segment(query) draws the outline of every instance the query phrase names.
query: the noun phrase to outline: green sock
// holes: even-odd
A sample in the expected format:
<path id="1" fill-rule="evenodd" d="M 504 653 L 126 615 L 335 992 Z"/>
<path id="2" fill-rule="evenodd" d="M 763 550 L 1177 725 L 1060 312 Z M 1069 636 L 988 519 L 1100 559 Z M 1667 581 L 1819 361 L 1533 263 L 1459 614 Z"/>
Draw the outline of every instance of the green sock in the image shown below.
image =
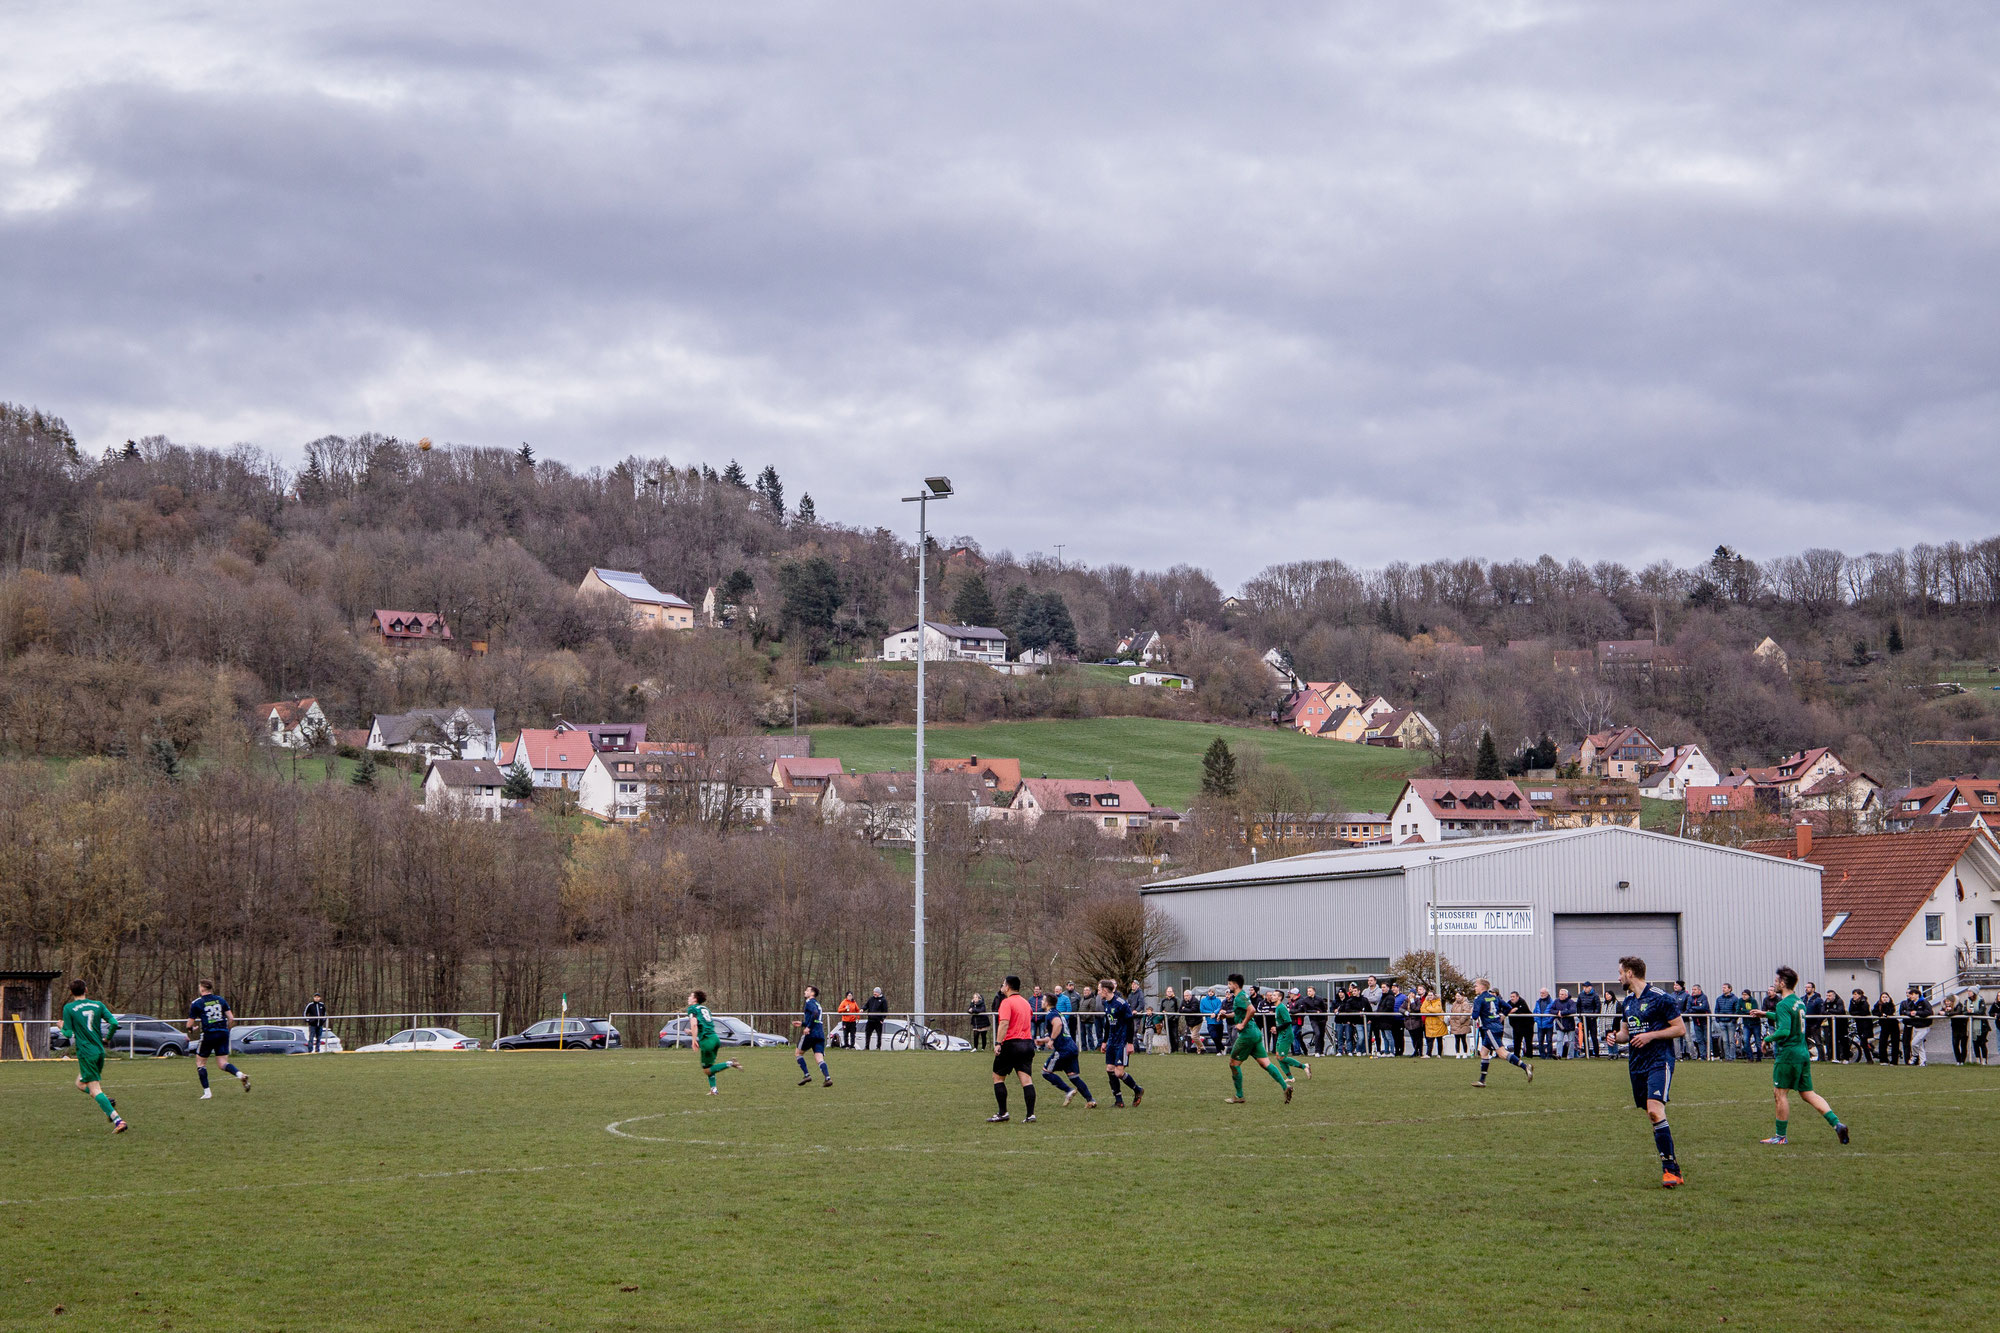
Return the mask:
<path id="1" fill-rule="evenodd" d="M 1836 1114 L 1830 1109 L 1823 1113 L 1824 1118 L 1830 1126 L 1838 1126 L 1840 1122 Z"/>
<path id="2" fill-rule="evenodd" d="M 110 1099 L 107 1094 L 100 1092 L 94 1095 L 94 1099 L 107 1118 L 116 1121 L 117 1115 Z"/>
<path id="3" fill-rule="evenodd" d="M 1280 1087 L 1288 1087 L 1286 1078 L 1280 1068 L 1276 1064 L 1264 1066 L 1266 1071 Z"/>
<path id="4" fill-rule="evenodd" d="M 706 1076 L 708 1086 L 713 1090 L 716 1086 L 716 1074 L 718 1071 L 715 1067 L 711 1067 L 704 1071 Z"/>
<path id="5" fill-rule="evenodd" d="M 1781 1138 L 1787 1138 L 1788 1120 L 1775 1120 L 1775 1136 Z"/>
<path id="6" fill-rule="evenodd" d="M 1243 1096 L 1243 1079 L 1240 1065 L 1230 1067 L 1235 1089 L 1235 1095 L 1240 1100 Z"/>

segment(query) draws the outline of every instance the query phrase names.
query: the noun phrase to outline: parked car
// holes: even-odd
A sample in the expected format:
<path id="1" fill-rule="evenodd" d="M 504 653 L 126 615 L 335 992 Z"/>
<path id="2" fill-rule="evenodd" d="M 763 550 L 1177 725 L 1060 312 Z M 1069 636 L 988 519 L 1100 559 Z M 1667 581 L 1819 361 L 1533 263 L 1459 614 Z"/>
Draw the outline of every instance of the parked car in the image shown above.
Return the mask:
<path id="1" fill-rule="evenodd" d="M 751 1047 L 771 1047 L 788 1046 L 792 1043 L 785 1037 L 759 1032 L 740 1019 L 728 1016 L 715 1016 L 713 1020 L 719 1042 L 722 1046 Z M 690 1019 L 684 1015 L 667 1021 L 658 1035 L 658 1045 L 665 1047 L 687 1047 L 693 1044 L 690 1035 Z"/>
<path id="2" fill-rule="evenodd" d="M 357 1053 L 478 1050 L 480 1041 L 448 1028 L 424 1028 L 407 1030 L 396 1033 L 383 1042 L 371 1044 L 358 1048 Z"/>
<path id="3" fill-rule="evenodd" d="M 623 1046 L 619 1031 L 604 1019 L 590 1018 L 546 1019 L 531 1025 L 520 1033 L 500 1038 L 493 1044 L 496 1050 L 545 1049 L 606 1049 Z"/>
<path id="4" fill-rule="evenodd" d="M 183 1025 L 149 1016 L 121 1014 L 114 1016 L 119 1026 L 110 1044 L 111 1053 L 169 1057 L 176 1057 L 189 1054 L 193 1048 Z M 49 1043 L 51 1051 L 67 1049 L 68 1043 L 58 1026 L 51 1029 Z"/>
<path id="5" fill-rule="evenodd" d="M 309 1030 L 306 1026 L 239 1025 L 230 1032 L 230 1048 L 232 1053 L 255 1054 L 313 1054 Z M 337 1036 L 322 1027 L 320 1053 L 340 1052 L 343 1048 Z"/>
<path id="6" fill-rule="evenodd" d="M 882 1021 L 883 1041 L 886 1048 L 894 1050 L 910 1050 L 915 1048 L 916 1040 L 911 1024 L 904 1020 L 891 1018 Z M 967 1039 L 950 1036 L 934 1029 L 926 1029 L 925 1047 L 932 1050 L 947 1051 L 967 1051 L 973 1048 Z"/>

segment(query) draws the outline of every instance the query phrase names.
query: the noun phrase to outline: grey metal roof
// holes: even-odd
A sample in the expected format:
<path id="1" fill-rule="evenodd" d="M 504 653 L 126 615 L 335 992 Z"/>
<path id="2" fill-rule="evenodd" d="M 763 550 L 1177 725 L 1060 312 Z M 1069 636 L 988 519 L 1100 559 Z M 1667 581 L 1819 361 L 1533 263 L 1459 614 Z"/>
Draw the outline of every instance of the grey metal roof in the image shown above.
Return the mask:
<path id="1" fill-rule="evenodd" d="M 450 723 L 462 712 L 477 731 L 490 734 L 495 730 L 495 711 L 490 709 L 438 708 L 413 710 L 401 715 L 377 714 L 374 719 L 382 734 L 383 744 L 392 746 L 408 742 L 426 722 L 448 735 Z"/>
<path id="2" fill-rule="evenodd" d="M 1269 861 L 1148 884 L 1140 888 L 1142 893 L 1170 892 L 1308 880 L 1403 874 L 1410 867 L 1477 856 L 1503 854 L 1529 846 L 1579 838 L 1610 837 L 1653 839 L 1763 860 L 1782 859 L 1620 825 L 1602 825 L 1588 828 L 1552 830 L 1458 839 L 1437 843 L 1420 842 L 1395 845 L 1313 851 Z"/>
<path id="3" fill-rule="evenodd" d="M 657 589 L 640 573 L 593 567 L 592 571 L 603 582 L 630 600 L 649 603 L 689 607 L 689 603 L 677 596 Z"/>
<path id="4" fill-rule="evenodd" d="M 496 764 L 484 761 L 440 760 L 433 763 L 430 771 L 436 773 L 444 785 L 451 787 L 495 787 L 504 785 L 507 776 Z"/>
<path id="5" fill-rule="evenodd" d="M 929 621 L 925 623 L 932 629 L 948 637 L 993 640 L 1005 640 L 1007 635 L 997 628 L 949 624 L 936 621 Z M 914 632 L 917 626 L 913 624 L 894 632 L 900 634 Z"/>

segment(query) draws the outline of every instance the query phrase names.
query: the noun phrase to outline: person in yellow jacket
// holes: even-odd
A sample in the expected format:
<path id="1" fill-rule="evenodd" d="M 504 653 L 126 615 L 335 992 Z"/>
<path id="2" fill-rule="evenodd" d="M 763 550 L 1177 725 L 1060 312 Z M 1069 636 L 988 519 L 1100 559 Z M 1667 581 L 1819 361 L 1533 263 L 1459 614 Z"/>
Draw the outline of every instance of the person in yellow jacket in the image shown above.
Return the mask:
<path id="1" fill-rule="evenodd" d="M 1444 1017 L 1444 1005 L 1439 995 L 1426 989 L 1423 995 L 1420 1008 L 1424 1018 L 1424 1057 L 1443 1057 L 1443 1039 L 1447 1031 L 1447 1023 Z"/>

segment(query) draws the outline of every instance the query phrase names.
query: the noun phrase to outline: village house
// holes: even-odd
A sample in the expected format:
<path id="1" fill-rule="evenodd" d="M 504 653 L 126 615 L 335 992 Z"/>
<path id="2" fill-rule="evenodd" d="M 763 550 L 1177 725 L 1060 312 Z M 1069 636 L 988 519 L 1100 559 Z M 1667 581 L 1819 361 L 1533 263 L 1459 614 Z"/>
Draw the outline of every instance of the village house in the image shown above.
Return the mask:
<path id="1" fill-rule="evenodd" d="M 1944 820 L 1955 819 L 1960 827 L 1969 827 L 1973 819 L 1980 819 L 1990 828 L 2000 833 L 2000 779 L 1982 779 L 1969 776 L 1942 778 L 1921 786 L 1898 790 L 1889 797 L 1884 819 L 1888 831 L 1903 832 L 1915 828 L 1942 826 Z"/>
<path id="2" fill-rule="evenodd" d="M 426 643 L 450 644 L 455 639 L 443 616 L 434 613 L 384 610 L 373 611 L 373 628 L 383 643 L 396 647 L 406 647 Z"/>
<path id="3" fill-rule="evenodd" d="M 984 794 L 982 805 L 992 807 L 1009 807 L 1021 788 L 1022 778 L 1019 760 L 1014 758 L 983 758 L 975 755 L 964 758 L 932 758 L 927 762 L 931 773 L 957 773 L 969 776 Z"/>
<path id="4" fill-rule="evenodd" d="M 1751 650 L 1751 656 L 1759 661 L 1773 665 L 1783 673 L 1789 675 L 1789 657 L 1785 650 L 1771 638 L 1767 636 Z"/>
<path id="5" fill-rule="evenodd" d="M 795 810 L 818 806 L 832 779 L 842 773 L 840 759 L 832 757 L 820 758 L 796 756 L 780 756 L 773 764 L 774 804 L 778 810 Z"/>
<path id="6" fill-rule="evenodd" d="M 1732 774 L 1747 777 L 1759 787 L 1775 790 L 1782 805 L 1789 808 L 1801 790 L 1814 787 L 1826 778 L 1847 772 L 1846 767 L 1830 748 L 1820 747 L 1788 755 L 1776 765 L 1732 770 Z"/>
<path id="7" fill-rule="evenodd" d="M 822 817 L 826 822 L 849 828 L 871 843 L 914 844 L 917 812 L 914 771 L 837 774 L 831 778 L 819 804 Z M 926 778 L 926 810 L 934 820 L 940 811 L 954 811 L 964 818 L 972 818 L 982 801 L 982 791 L 970 775 L 957 772 L 931 775 Z"/>
<path id="8" fill-rule="evenodd" d="M 1366 724 L 1363 738 L 1365 744 L 1395 748 L 1437 748 L 1441 743 L 1441 733 L 1421 712 L 1414 709 L 1399 710 L 1377 717 Z"/>
<path id="9" fill-rule="evenodd" d="M 1259 659 L 1279 687 L 1290 693 L 1303 689 L 1304 682 L 1290 666 L 1288 657 L 1280 648 L 1272 647 Z"/>
<path id="10" fill-rule="evenodd" d="M 495 760 L 499 752 L 494 710 L 459 707 L 418 709 L 402 714 L 375 714 L 366 746 L 371 751 L 419 755 L 432 759 Z"/>
<path id="11" fill-rule="evenodd" d="M 1795 790 L 1788 808 L 1798 814 L 1823 814 L 1833 817 L 1821 823 L 1832 831 L 1856 833 L 1874 832 L 1881 827 L 1883 786 L 1866 773 L 1858 770 L 1845 770 L 1823 777 L 1811 785 Z"/>
<path id="12" fill-rule="evenodd" d="M 1392 841 L 1399 845 L 1415 841 L 1434 843 L 1443 841 L 1529 831 L 1542 827 L 1542 819 L 1517 784 L 1511 781 L 1485 781 L 1466 779 L 1409 779 L 1389 812 L 1393 826 Z"/>
<path id="13" fill-rule="evenodd" d="M 922 636 L 923 654 L 926 661 L 965 661 L 992 664 L 1005 662 L 1007 643 L 1005 632 L 989 627 L 957 625 L 940 622 L 925 622 Z M 914 624 L 884 637 L 881 661 L 916 661 L 918 654 L 918 627 Z"/>
<path id="14" fill-rule="evenodd" d="M 431 762 L 423 782 L 423 808 L 428 812 L 454 817 L 498 821 L 503 807 L 502 791 L 507 774 L 491 760 L 443 760 Z"/>
<path id="15" fill-rule="evenodd" d="M 1713 785 L 1690 785 L 1684 793 L 1684 828 L 1687 835 L 1711 841 L 1738 842 L 1745 836 L 1767 832 L 1781 816 L 1779 796 L 1775 790 L 1761 788 L 1741 774 L 1721 778 Z"/>
<path id="16" fill-rule="evenodd" d="M 1625 726 L 1594 733 L 1583 740 L 1579 748 L 1578 760 L 1585 772 L 1595 777 L 1636 783 L 1663 762 L 1663 751 L 1645 733 L 1636 727 Z"/>
<path id="17" fill-rule="evenodd" d="M 1191 678 L 1177 673 L 1157 671 L 1139 671 L 1128 676 L 1128 683 L 1135 686 L 1177 689 L 1192 689 L 1194 684 Z"/>
<path id="18" fill-rule="evenodd" d="M 1641 826 L 1640 794 L 1633 786 L 1621 782 L 1587 781 L 1582 782 L 1530 781 L 1524 785 L 1531 805 L 1542 818 L 1544 827 L 1552 829 L 1584 828 L 1605 825 L 1622 825 L 1636 828 Z"/>
<path id="19" fill-rule="evenodd" d="M 1957 989 L 2000 984 L 2000 969 L 1995 960 L 1994 919 L 2000 898 L 2000 846 L 1985 827 L 1820 838 L 1804 827 L 1790 838 L 1746 844 L 1745 850 L 1812 863 L 1822 867 L 1823 952 L 1828 989 L 1862 988 L 1871 996 L 1887 991 L 1898 998 L 1913 983 L 1935 1000 Z"/>
<path id="20" fill-rule="evenodd" d="M 656 816 L 688 822 L 767 824 L 772 819 L 776 803 L 775 765 L 781 757 L 809 758 L 812 738 L 803 736 L 722 737 L 706 743 L 642 741 L 633 752 L 595 752 L 577 787 L 577 808 L 612 823 Z"/>
<path id="21" fill-rule="evenodd" d="M 640 628 L 693 629 L 695 609 L 684 599 L 656 588 L 640 573 L 592 567 L 578 586 L 578 596 L 614 596 L 622 600 L 630 610 L 634 624 Z"/>
<path id="22" fill-rule="evenodd" d="M 1165 662 L 1167 658 L 1166 645 L 1163 636 L 1156 630 L 1145 629 L 1131 632 L 1121 638 L 1116 644 L 1114 654 L 1122 662 L 1128 660 L 1136 665 L 1147 666 Z"/>
<path id="23" fill-rule="evenodd" d="M 1152 807 L 1134 783 L 1128 780 L 1086 780 L 1041 778 L 1024 780 L 1013 807 L 1030 826 L 1044 818 L 1057 817 L 1086 820 L 1105 835 L 1122 838 L 1149 825 Z"/>
<path id="24" fill-rule="evenodd" d="M 1598 641 L 1595 647 L 1595 667 L 1601 673 L 1644 677 L 1675 672 L 1680 669 L 1679 659 L 1672 648 L 1650 639 Z"/>
<path id="25" fill-rule="evenodd" d="M 1355 844 L 1340 832 L 1341 816 L 1335 812 L 1270 812 L 1250 816 L 1246 826 L 1246 837 L 1252 846 L 1281 855 L 1291 855 L 1306 851 L 1348 847 Z"/>
<path id="26" fill-rule="evenodd" d="M 498 762 L 503 770 L 512 769 L 517 762 L 523 765 L 537 788 L 562 788 L 575 791 L 597 748 L 589 731 L 565 723 L 549 729 L 522 729 L 516 740 L 502 743 Z"/>
<path id="27" fill-rule="evenodd" d="M 1714 786 L 1722 776 L 1696 744 L 1667 747 L 1660 751 L 1661 764 L 1640 780 L 1640 795 L 1645 798 L 1684 802 L 1688 788 Z"/>
<path id="28" fill-rule="evenodd" d="M 713 628 L 733 626 L 739 619 L 753 623 L 759 619 L 759 608 L 753 603 L 740 604 L 720 601 L 721 594 L 717 586 L 708 586 L 700 609 L 704 624 Z"/>
<path id="29" fill-rule="evenodd" d="M 331 727 L 314 697 L 262 704 L 256 711 L 260 739 L 274 746 L 289 749 L 310 749 L 329 740 L 332 736 Z"/>

